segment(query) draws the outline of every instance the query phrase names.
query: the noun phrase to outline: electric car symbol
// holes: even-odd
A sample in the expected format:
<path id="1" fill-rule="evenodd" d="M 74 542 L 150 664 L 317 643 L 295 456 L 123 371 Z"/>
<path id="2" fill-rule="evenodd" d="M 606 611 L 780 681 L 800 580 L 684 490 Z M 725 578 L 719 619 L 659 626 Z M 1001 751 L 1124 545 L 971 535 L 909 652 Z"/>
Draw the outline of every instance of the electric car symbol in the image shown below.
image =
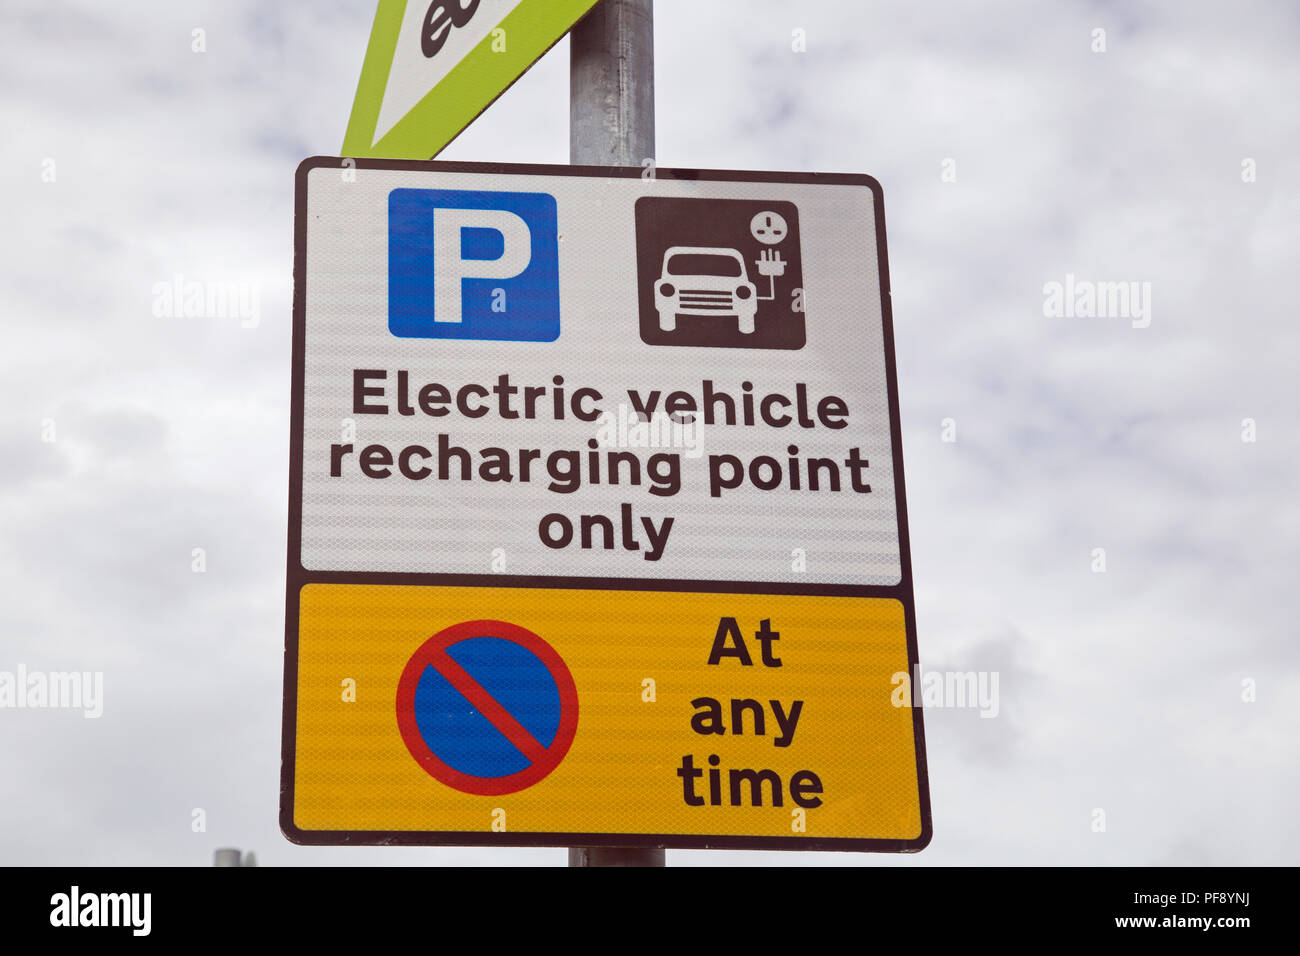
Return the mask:
<path id="1" fill-rule="evenodd" d="M 756 286 L 749 280 L 744 259 L 738 250 L 727 248 L 675 246 L 665 252 L 661 274 L 655 285 L 655 303 L 661 331 L 675 330 L 678 315 L 705 317 L 736 317 L 740 334 L 750 334 L 754 332 L 758 300 Z"/>

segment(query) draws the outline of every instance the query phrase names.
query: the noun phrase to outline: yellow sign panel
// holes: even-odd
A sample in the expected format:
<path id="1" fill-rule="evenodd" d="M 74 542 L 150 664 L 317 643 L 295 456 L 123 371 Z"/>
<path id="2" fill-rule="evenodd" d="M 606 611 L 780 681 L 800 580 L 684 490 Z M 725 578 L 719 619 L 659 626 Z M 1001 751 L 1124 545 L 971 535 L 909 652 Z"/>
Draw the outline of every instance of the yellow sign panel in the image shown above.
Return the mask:
<path id="1" fill-rule="evenodd" d="M 916 841 L 923 835 L 911 710 L 891 703 L 893 675 L 909 670 L 904 615 L 899 601 L 821 597 L 618 591 L 312 584 L 301 591 L 297 700 L 298 732 L 294 825 L 302 831 L 433 831 L 523 834 L 577 833 L 706 835 Z M 551 645 L 573 676 L 578 704 L 577 728 L 570 749 L 544 779 L 517 792 L 502 795 L 465 793 L 426 772 L 402 741 L 396 703 L 404 666 L 431 635 L 464 622 L 469 615 L 486 637 L 495 618 L 523 627 Z"/>

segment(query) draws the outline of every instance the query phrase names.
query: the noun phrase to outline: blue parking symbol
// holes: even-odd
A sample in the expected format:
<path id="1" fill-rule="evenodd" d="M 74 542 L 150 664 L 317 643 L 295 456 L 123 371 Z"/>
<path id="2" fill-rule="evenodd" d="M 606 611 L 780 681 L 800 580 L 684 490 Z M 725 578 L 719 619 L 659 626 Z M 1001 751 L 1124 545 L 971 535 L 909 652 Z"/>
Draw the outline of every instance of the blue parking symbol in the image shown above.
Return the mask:
<path id="1" fill-rule="evenodd" d="M 389 330 L 400 337 L 530 341 L 554 341 L 560 334 L 557 210 L 554 195 L 535 193 L 398 188 L 389 193 Z"/>

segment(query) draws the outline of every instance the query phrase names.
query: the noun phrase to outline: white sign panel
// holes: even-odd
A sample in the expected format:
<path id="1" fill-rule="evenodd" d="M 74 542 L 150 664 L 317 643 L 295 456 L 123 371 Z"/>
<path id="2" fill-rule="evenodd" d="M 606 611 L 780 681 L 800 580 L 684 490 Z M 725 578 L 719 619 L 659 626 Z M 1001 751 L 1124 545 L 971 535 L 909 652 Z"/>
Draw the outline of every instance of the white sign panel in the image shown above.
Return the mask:
<path id="1" fill-rule="evenodd" d="M 879 186 L 867 176 L 659 171 L 656 178 L 562 167 L 531 167 L 311 159 L 299 170 L 300 396 L 295 469 L 300 476 L 302 568 L 311 572 L 767 583 L 791 590 L 896 586 L 904 580 L 905 557 L 889 325 L 882 296 L 884 259 Z"/>

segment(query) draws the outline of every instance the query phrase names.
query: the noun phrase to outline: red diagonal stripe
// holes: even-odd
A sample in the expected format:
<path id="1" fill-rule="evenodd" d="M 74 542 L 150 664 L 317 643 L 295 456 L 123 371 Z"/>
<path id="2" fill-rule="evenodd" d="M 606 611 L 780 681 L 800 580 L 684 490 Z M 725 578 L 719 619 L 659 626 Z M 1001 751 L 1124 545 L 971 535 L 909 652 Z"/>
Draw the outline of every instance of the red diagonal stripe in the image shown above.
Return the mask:
<path id="1" fill-rule="evenodd" d="M 536 764 L 546 758 L 547 750 L 537 740 L 460 665 L 442 648 L 430 655 L 430 662 L 455 689 L 463 696 L 532 763 Z"/>

